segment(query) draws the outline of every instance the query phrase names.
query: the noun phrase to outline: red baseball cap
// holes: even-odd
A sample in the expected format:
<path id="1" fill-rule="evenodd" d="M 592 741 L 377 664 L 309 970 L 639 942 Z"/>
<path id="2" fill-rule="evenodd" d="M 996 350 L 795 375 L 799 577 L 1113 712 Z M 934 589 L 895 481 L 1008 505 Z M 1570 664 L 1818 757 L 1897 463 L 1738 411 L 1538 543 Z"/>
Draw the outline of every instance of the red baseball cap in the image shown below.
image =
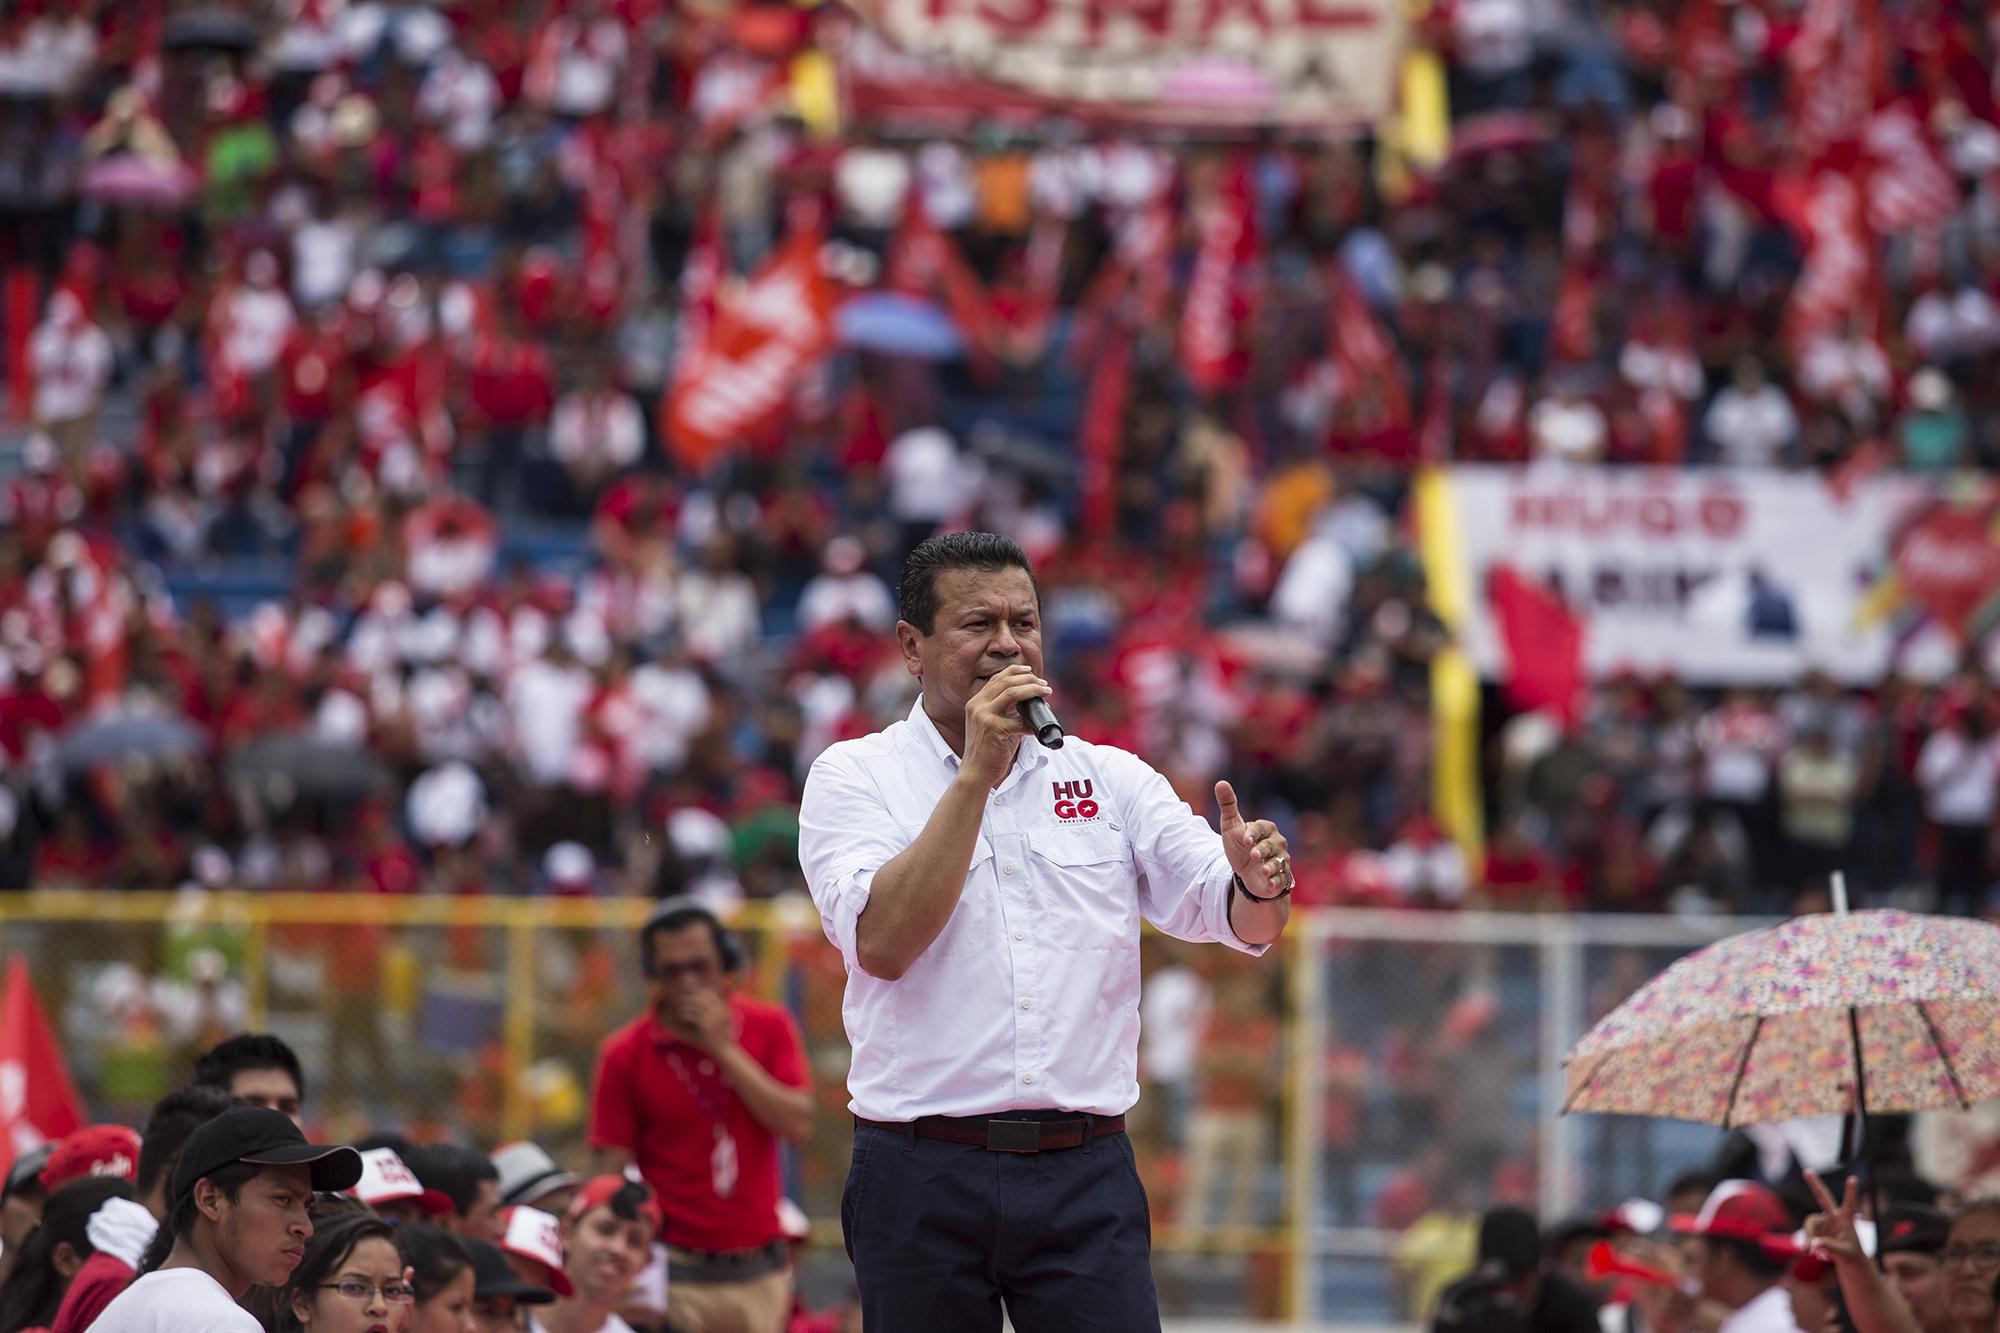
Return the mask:
<path id="1" fill-rule="evenodd" d="M 100 1124 L 80 1128 L 56 1143 L 40 1174 L 44 1189 L 52 1191 L 66 1183 L 84 1177 L 109 1176 L 135 1181 L 142 1137 L 130 1127 L 114 1124 Z"/>
<path id="2" fill-rule="evenodd" d="M 504 1208 L 500 1215 L 504 1227 L 500 1245 L 506 1253 L 536 1262 L 546 1269 L 547 1285 L 561 1297 L 566 1298 L 574 1294 L 574 1286 L 564 1271 L 565 1255 L 558 1219 L 549 1213 L 527 1206 Z"/>
<path id="3" fill-rule="evenodd" d="M 1712 1190 L 1698 1215 L 1675 1214 L 1667 1220 L 1668 1229 L 1677 1233 L 1752 1241 L 1762 1246 L 1773 1258 L 1795 1259 L 1805 1252 L 1792 1235 L 1794 1225 L 1789 1211 L 1770 1188 L 1751 1180 L 1723 1181 Z"/>
<path id="4" fill-rule="evenodd" d="M 646 1193 L 644 1201 L 640 1206 L 640 1212 L 653 1231 L 657 1232 L 661 1224 L 661 1215 L 657 1201 L 649 1186 L 624 1176 L 602 1175 L 590 1179 L 583 1184 L 569 1205 L 566 1216 L 572 1222 L 594 1208 L 608 1204 L 619 1191 L 628 1185 L 636 1185 Z"/>
<path id="5" fill-rule="evenodd" d="M 370 1206 L 401 1200 L 416 1200 L 428 1214 L 441 1215 L 455 1211 L 451 1199 L 441 1191 L 426 1189 L 393 1149 L 384 1147 L 361 1153 L 362 1170 L 360 1178 L 349 1192 Z"/>

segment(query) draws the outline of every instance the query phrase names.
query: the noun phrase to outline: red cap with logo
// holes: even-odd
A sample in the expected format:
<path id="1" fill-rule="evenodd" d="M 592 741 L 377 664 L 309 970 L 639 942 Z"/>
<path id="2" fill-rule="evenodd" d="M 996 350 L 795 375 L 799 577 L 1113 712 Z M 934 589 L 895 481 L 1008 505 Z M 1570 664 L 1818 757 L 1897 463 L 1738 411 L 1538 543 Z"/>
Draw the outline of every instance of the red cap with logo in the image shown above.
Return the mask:
<path id="1" fill-rule="evenodd" d="M 644 1192 L 645 1197 L 638 1210 L 653 1232 L 658 1232 L 662 1219 L 657 1201 L 649 1186 L 624 1176 L 605 1175 L 592 1178 L 583 1184 L 568 1207 L 567 1216 L 572 1222 L 594 1208 L 608 1204 L 626 1185 L 635 1186 Z"/>
<path id="2" fill-rule="evenodd" d="M 52 1191 L 69 1182 L 84 1177 L 111 1176 L 129 1180 L 135 1180 L 142 1137 L 130 1127 L 113 1124 L 85 1126 L 66 1136 L 56 1144 L 40 1174 L 44 1188 Z"/>
<path id="3" fill-rule="evenodd" d="M 1715 1186 L 1697 1215 L 1676 1214 L 1668 1219 L 1668 1230 L 1684 1234 L 1751 1241 L 1760 1245 L 1774 1258 L 1791 1259 L 1799 1257 L 1804 1249 L 1792 1238 L 1793 1222 L 1788 1209 L 1771 1189 L 1755 1181 L 1729 1180 Z"/>

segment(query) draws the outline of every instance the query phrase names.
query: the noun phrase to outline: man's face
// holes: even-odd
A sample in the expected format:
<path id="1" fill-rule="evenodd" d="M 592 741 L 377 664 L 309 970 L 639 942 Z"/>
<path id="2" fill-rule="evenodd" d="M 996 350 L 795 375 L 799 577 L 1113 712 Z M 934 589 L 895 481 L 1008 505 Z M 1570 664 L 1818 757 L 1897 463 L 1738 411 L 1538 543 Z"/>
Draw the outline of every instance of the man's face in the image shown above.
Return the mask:
<path id="1" fill-rule="evenodd" d="M 1701 1238 L 1695 1238 L 1691 1250 L 1693 1261 L 1692 1271 L 1700 1284 L 1702 1295 L 1710 1299 L 1720 1299 L 1719 1293 L 1724 1289 L 1732 1272 L 1731 1259 L 1724 1248 Z"/>
<path id="2" fill-rule="evenodd" d="M 288 1071 L 278 1067 L 239 1070 L 232 1078 L 227 1093 L 245 1105 L 278 1110 L 289 1117 L 303 1129 L 302 1114 L 302 1100 L 297 1085 Z"/>
<path id="3" fill-rule="evenodd" d="M 243 1186 L 234 1202 L 208 1184 L 198 1185 L 197 1203 L 203 1203 L 203 1193 L 209 1195 L 202 1211 L 216 1222 L 219 1252 L 238 1279 L 259 1285 L 284 1286 L 303 1254 L 305 1244 L 314 1232 L 308 1209 L 313 1195 L 308 1166 L 265 1166 Z"/>
<path id="4" fill-rule="evenodd" d="M 1038 676 L 1045 676 L 1039 607 L 1033 583 L 1024 569 L 1013 567 L 996 571 L 958 569 L 941 572 L 935 581 L 939 608 L 929 635 L 905 621 L 896 628 L 907 666 L 919 677 L 932 713 L 961 714 L 966 703 L 998 670 L 1023 662 Z"/>
<path id="5" fill-rule="evenodd" d="M 517 1299 L 511 1296 L 476 1298 L 473 1305 L 473 1321 L 479 1333 L 517 1333 L 523 1326 Z"/>
<path id="6" fill-rule="evenodd" d="M 38 1188 L 12 1193 L 0 1207 L 0 1239 L 9 1253 L 16 1252 L 26 1237 L 40 1222 L 43 1210 L 44 1197 Z"/>
<path id="7" fill-rule="evenodd" d="M 475 1198 L 462 1216 L 454 1214 L 445 1219 L 445 1229 L 470 1238 L 499 1243 L 504 1232 L 500 1217 L 501 1199 L 498 1183 L 493 1180 L 480 1180 Z"/>
<path id="8" fill-rule="evenodd" d="M 705 922 L 694 921 L 676 929 L 654 931 L 648 939 L 648 973 L 657 1005 L 670 1003 L 695 992 L 707 990 L 721 993 L 724 988 L 724 969 L 713 933 Z"/>
<path id="9" fill-rule="evenodd" d="M 650 1255 L 651 1236 L 644 1221 L 620 1219 L 609 1206 L 598 1206 L 571 1224 L 565 1233 L 566 1271 L 580 1294 L 593 1301 L 620 1302 Z"/>
<path id="10" fill-rule="evenodd" d="M 1884 1270 L 1891 1284 L 1916 1316 L 1919 1327 L 1928 1330 L 1944 1327 L 1949 1317 L 1945 1307 L 1940 1264 L 1936 1254 L 1916 1252 L 1894 1252 L 1883 1257 Z"/>

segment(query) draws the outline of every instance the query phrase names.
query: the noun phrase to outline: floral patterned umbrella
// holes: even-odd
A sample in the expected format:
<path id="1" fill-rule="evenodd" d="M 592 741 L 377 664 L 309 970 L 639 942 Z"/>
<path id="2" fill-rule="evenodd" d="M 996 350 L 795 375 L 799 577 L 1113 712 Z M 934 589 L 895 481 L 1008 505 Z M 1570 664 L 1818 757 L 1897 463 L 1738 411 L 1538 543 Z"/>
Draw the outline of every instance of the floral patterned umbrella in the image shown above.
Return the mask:
<path id="1" fill-rule="evenodd" d="M 2000 928 L 1975 920 L 1873 910 L 1841 915 L 1811 915 L 1721 941 L 1673 964 L 1595 1026 L 1572 1050 L 1566 1062 L 1565 1112 L 1598 1112 L 1669 1117 L 1732 1127 L 1821 1114 L 1880 1114 L 1969 1105 L 2000 1097 Z"/>

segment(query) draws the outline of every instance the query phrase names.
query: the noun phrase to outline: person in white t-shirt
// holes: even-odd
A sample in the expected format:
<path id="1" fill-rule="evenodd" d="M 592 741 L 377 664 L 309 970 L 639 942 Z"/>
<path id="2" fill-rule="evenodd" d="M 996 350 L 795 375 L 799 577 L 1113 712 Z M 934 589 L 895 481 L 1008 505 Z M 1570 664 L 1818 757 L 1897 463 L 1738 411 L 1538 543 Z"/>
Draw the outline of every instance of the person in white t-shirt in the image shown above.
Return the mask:
<path id="1" fill-rule="evenodd" d="M 263 1333 L 259 1321 L 238 1304 L 253 1285 L 285 1286 L 314 1232 L 309 1209 L 315 1191 L 343 1191 L 358 1182 L 362 1160 L 352 1148 L 310 1144 L 288 1116 L 269 1108 L 237 1107 L 224 1112 L 191 1134 L 172 1173 L 168 1216 L 140 1265 L 140 1276 L 105 1308 L 91 1328 L 114 1333 Z"/>
<path id="2" fill-rule="evenodd" d="M 660 1226 L 660 1209 L 650 1189 L 641 1182 L 615 1176 L 599 1176 L 585 1183 L 568 1207 L 563 1228 L 565 1274 L 573 1289 L 572 1294 L 529 1316 L 529 1333 L 632 1333 L 631 1326 L 618 1315 L 637 1276 L 650 1258 L 653 1238 Z"/>

